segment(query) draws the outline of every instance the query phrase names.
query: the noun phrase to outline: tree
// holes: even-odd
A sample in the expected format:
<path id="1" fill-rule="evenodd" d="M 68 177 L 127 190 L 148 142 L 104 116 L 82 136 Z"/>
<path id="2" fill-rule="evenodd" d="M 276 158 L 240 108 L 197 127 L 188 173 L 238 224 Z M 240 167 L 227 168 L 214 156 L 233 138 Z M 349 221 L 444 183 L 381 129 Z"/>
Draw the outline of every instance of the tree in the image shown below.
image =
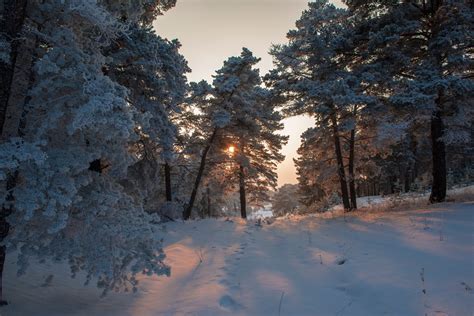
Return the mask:
<path id="1" fill-rule="evenodd" d="M 288 33 L 289 44 L 283 45 L 275 45 L 271 51 L 275 61 L 275 67 L 266 78 L 267 82 L 280 97 L 280 101 L 288 115 L 308 114 L 316 119 L 315 127 L 317 134 L 326 139 L 321 144 L 330 145 L 327 140 L 331 139 L 334 153 L 334 162 L 337 167 L 335 171 L 338 177 L 344 208 L 348 210 L 356 208 L 355 173 L 354 169 L 356 138 L 360 121 L 375 114 L 378 109 L 377 100 L 371 93 L 372 84 L 375 78 L 373 70 L 355 62 L 351 56 L 352 44 L 351 40 L 353 28 L 348 11 L 337 8 L 325 1 L 316 1 L 308 4 L 308 8 L 296 23 L 296 28 Z"/>
<path id="2" fill-rule="evenodd" d="M 216 149 L 213 154 L 218 154 L 220 149 L 231 146 L 236 149 L 235 158 L 238 168 L 236 175 L 239 185 L 241 216 L 246 219 L 247 193 L 248 189 L 252 199 L 256 198 L 258 193 L 276 185 L 276 175 L 274 171 L 277 162 L 282 161 L 283 157 L 279 152 L 287 137 L 276 134 L 277 130 L 282 130 L 281 117 L 274 109 L 269 91 L 260 87 L 261 81 L 258 70 L 254 69 L 255 64 L 259 61 L 248 49 L 244 48 L 240 56 L 232 57 L 225 61 L 223 67 L 216 71 L 212 87 L 204 82 L 192 84 L 193 93 L 191 99 L 196 105 L 196 111 L 200 113 L 195 120 L 200 122 L 200 135 L 206 135 L 202 152 L 197 176 L 184 217 L 189 218 L 204 173 L 207 160 L 212 148 Z"/>
<path id="3" fill-rule="evenodd" d="M 131 167 L 126 181 L 128 189 L 135 191 L 138 186 L 143 188 L 138 192 L 145 193 L 140 198 L 144 200 L 147 208 L 156 207 L 154 200 L 162 201 L 157 194 L 161 187 L 165 187 L 165 198 L 167 202 L 172 202 L 171 170 L 175 157 L 175 147 L 178 129 L 173 121 L 182 111 L 180 106 L 184 99 L 186 88 L 186 82 L 185 73 L 189 71 L 186 60 L 178 51 L 180 44 L 177 40 L 169 41 L 161 38 L 149 26 L 143 27 L 136 25 L 130 28 L 127 34 L 122 35 L 114 44 L 107 47 L 105 53 L 110 61 L 105 65 L 104 70 L 108 76 L 129 89 L 128 100 L 137 110 L 145 115 L 145 120 L 141 123 L 139 133 L 140 139 L 134 146 L 134 153 L 136 161 Z M 161 164 L 164 168 L 164 176 L 159 176 L 164 182 L 157 181 L 157 171 L 161 168 Z"/>
<path id="4" fill-rule="evenodd" d="M 283 127 L 280 114 L 275 111 L 270 92 L 260 87 L 261 81 L 258 69 L 252 68 L 260 60 L 254 57 L 250 51 L 244 48 L 240 57 L 232 57 L 224 63 L 224 67 L 219 70 L 214 78 L 214 86 L 222 93 L 227 93 L 230 86 L 233 92 L 231 97 L 222 107 L 229 117 L 229 121 L 223 130 L 230 143 L 236 150 L 235 154 L 238 165 L 239 192 L 242 218 L 247 218 L 247 193 L 251 194 L 253 199 L 257 199 L 259 194 L 266 191 L 270 187 L 275 188 L 277 179 L 275 171 L 276 164 L 285 158 L 280 154 L 282 146 L 287 141 L 287 137 L 277 134 Z M 260 195 L 261 200 L 266 198 Z"/>
<path id="5" fill-rule="evenodd" d="M 272 210 L 274 216 L 281 216 L 287 213 L 292 213 L 296 212 L 301 205 L 299 198 L 300 198 L 298 185 L 292 184 L 285 184 L 277 190 L 272 200 Z"/>
<path id="6" fill-rule="evenodd" d="M 415 113 L 411 118 L 424 118 L 431 128 L 425 134 L 431 138 L 432 158 L 432 179 L 431 202 L 441 202 L 445 200 L 447 167 L 446 156 L 446 145 L 460 142 L 469 143 L 471 135 L 470 128 L 473 121 L 472 103 L 474 87 L 472 79 L 473 59 L 472 48 L 474 23 L 473 11 L 467 1 L 346 1 L 353 14 L 360 17 L 354 42 L 370 59 L 371 63 L 384 64 L 392 79 L 379 84 L 390 85 L 391 102 L 399 108 Z"/>
<path id="7" fill-rule="evenodd" d="M 18 249 L 19 273 L 27 269 L 29 257 L 35 256 L 41 259 L 68 260 L 73 274 L 84 270 L 89 278 L 96 278 L 98 286 L 105 292 L 137 286 L 136 274 L 141 272 L 151 274 L 169 274 L 169 268 L 163 262 L 164 256 L 154 223 L 157 218 L 144 212 L 143 205 L 128 194 L 121 183 L 134 161 L 131 146 L 139 140 L 139 131 L 147 115 L 130 106 L 128 89 L 106 74 L 107 62 L 104 52 L 114 41 L 126 33 L 129 23 L 144 25 L 147 15 L 173 2 L 127 2 L 129 7 L 121 6 L 118 13 L 112 4 L 93 1 L 43 1 L 27 3 L 26 11 L 16 10 L 25 17 L 13 16 L 17 21 L 24 19 L 23 28 L 19 26 L 15 32 L 37 43 L 31 51 L 24 51 L 34 62 L 34 67 L 23 69 L 31 72 L 33 80 L 26 80 L 28 88 L 12 107 L 22 114 L 15 124 L 8 115 L 3 126 L 12 126 L 11 131 L 19 130 L 18 137 L 8 136 L 0 145 L 0 163 L 2 186 L 2 220 L 8 215 L 8 223 L 13 228 L 1 243 L 9 249 Z M 1 67 L 12 67 L 5 64 L 10 53 L 10 62 L 14 62 L 15 49 L 11 50 L 13 38 L 2 35 Z M 14 75 L 8 88 L 17 88 L 23 85 Z M 8 16 L 2 11 L 2 26 Z"/>
<path id="8" fill-rule="evenodd" d="M 32 49 L 34 45 L 34 38 L 28 37 L 22 44 L 18 39 L 21 35 L 27 13 L 27 1 L 5 1 L 0 10 L 0 24 L 2 32 L 0 34 L 0 134 L 2 143 L 5 143 L 5 151 L 9 152 L 16 144 L 8 143 L 11 137 L 18 137 L 20 121 L 26 97 L 26 92 L 29 86 L 32 61 Z M 11 191 L 15 186 L 18 174 L 13 168 L 3 178 L 4 193 L 3 200 L 14 201 Z M 10 226 L 6 218 L 11 214 L 12 210 L 11 206 L 2 205 L 0 215 L 0 242 L 2 242 L 9 232 Z M 0 305 L 4 305 L 8 303 L 3 300 L 2 291 L 2 281 L 3 269 L 6 253 L 6 249 L 3 244 L 0 248 Z M 12 155 L 14 161 L 10 166 L 14 168 L 16 164 L 24 159 L 15 159 L 17 155 Z M 21 148 L 24 146 L 18 145 L 18 156 L 21 156 Z M 11 156 L 5 159 L 12 159 Z"/>
<path id="9" fill-rule="evenodd" d="M 301 202 L 309 209 L 317 208 L 322 200 L 333 192 L 338 190 L 339 179 L 337 173 L 335 161 L 335 154 L 333 147 L 332 139 L 321 134 L 318 129 L 310 128 L 301 135 L 301 144 L 297 151 L 298 156 L 294 161 L 296 168 L 299 190 L 301 198 Z"/>

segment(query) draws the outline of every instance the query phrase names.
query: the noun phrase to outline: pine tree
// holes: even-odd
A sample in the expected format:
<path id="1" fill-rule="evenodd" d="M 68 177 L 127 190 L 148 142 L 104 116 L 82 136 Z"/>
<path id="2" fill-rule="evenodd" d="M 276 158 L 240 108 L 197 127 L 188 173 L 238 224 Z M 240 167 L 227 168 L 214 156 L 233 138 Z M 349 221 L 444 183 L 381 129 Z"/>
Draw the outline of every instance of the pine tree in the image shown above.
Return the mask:
<path id="1" fill-rule="evenodd" d="M 247 218 L 247 195 L 251 194 L 251 199 L 269 200 L 267 196 L 261 196 L 270 187 L 275 188 L 277 179 L 275 171 L 276 164 L 285 158 L 280 154 L 282 145 L 287 142 L 287 138 L 276 133 L 283 128 L 280 114 L 274 110 L 274 106 L 270 92 L 260 87 L 261 81 L 258 69 L 252 68 L 260 60 L 254 57 L 250 51 L 244 48 L 239 58 L 233 57 L 224 63 L 224 67 L 216 73 L 214 85 L 220 92 L 226 92 L 230 85 L 234 86 L 233 94 L 229 101 L 223 104 L 223 110 L 229 115 L 229 122 L 223 131 L 233 140 L 232 144 L 236 150 L 235 154 L 238 165 L 239 192 L 242 218 Z"/>
<path id="2" fill-rule="evenodd" d="M 362 120 L 374 115 L 379 110 L 377 98 L 372 95 L 372 87 L 375 76 L 373 70 L 358 62 L 351 56 L 352 48 L 353 23 L 347 10 L 337 8 L 326 1 L 316 1 L 308 4 L 308 8 L 296 23 L 296 29 L 289 32 L 287 36 L 289 40 L 289 44 L 273 46 L 271 53 L 275 60 L 275 67 L 266 78 L 268 83 L 280 96 L 280 101 L 285 107 L 287 115 L 307 114 L 315 118 L 315 132 L 324 139 L 320 144 L 327 146 L 318 150 L 326 151 L 333 147 L 336 171 L 339 181 L 344 208 L 348 210 L 356 208 L 355 173 L 355 154 L 356 138 L 359 133 L 359 125 L 363 124 Z"/>
<path id="3" fill-rule="evenodd" d="M 199 187 L 207 160 L 212 147 L 216 153 L 227 141 L 227 147 L 232 146 L 235 150 L 235 160 L 238 166 L 236 174 L 239 184 L 241 216 L 246 219 L 247 197 L 248 192 L 251 199 L 256 199 L 258 194 L 276 185 L 276 163 L 283 160 L 283 156 L 279 152 L 287 138 L 275 133 L 283 128 L 281 121 L 281 116 L 274 109 L 270 92 L 260 87 L 261 81 L 258 70 L 253 68 L 259 59 L 253 56 L 249 50 L 244 48 L 240 56 L 232 57 L 225 61 L 223 67 L 216 71 L 212 87 L 205 83 L 191 85 L 195 92 L 192 98 L 196 103 L 201 114 L 200 119 L 206 139 L 196 180 L 184 217 L 189 218 Z"/>
<path id="4" fill-rule="evenodd" d="M 73 274 L 84 270 L 88 277 L 97 279 L 97 285 L 106 292 L 111 289 L 117 290 L 136 286 L 135 274 L 142 272 L 152 274 L 169 274 L 169 268 L 163 262 L 164 255 L 154 222 L 158 219 L 144 212 L 143 205 L 127 193 L 121 182 L 127 175 L 128 169 L 134 162 L 132 148 L 139 140 L 140 128 L 148 118 L 129 102 L 129 90 L 112 79 L 106 72 L 108 61 L 104 53 L 113 42 L 125 35 L 131 25 L 138 24 L 144 25 L 148 15 L 156 14 L 174 2 L 127 2 L 130 6 L 120 6 L 120 13 L 109 2 L 73 1 L 53 1 L 29 2 L 27 7 L 19 7 L 10 18 L 21 24 L 14 31 L 33 43 L 32 50 L 21 51 L 34 62 L 34 66 L 21 70 L 31 74 L 31 79 L 16 78 L 12 72 L 10 84 L 1 88 L 11 94 L 6 99 L 2 94 L 2 110 L 10 102 L 16 114 L 3 116 L 3 140 L 0 146 L 2 191 L 2 244 L 9 249 L 17 249 L 20 274 L 27 268 L 29 257 L 34 256 L 43 259 L 68 260 Z M 12 41 L 18 36 L 4 38 L 2 33 L 1 46 L 2 66 L 15 70 L 19 52 Z M 2 12 L 2 25 L 9 22 L 10 16 Z M 14 100 L 10 97 L 14 88 L 17 92 Z M 9 224 L 14 228 L 5 237 Z M 26 89 L 18 92 L 26 84 Z"/>
<path id="5" fill-rule="evenodd" d="M 276 192 L 272 199 L 272 211 L 274 216 L 281 216 L 288 213 L 295 213 L 300 207 L 299 194 L 299 190 L 298 185 L 292 184 L 286 184 L 281 187 Z"/>
<path id="6" fill-rule="evenodd" d="M 432 189 L 430 202 L 442 202 L 446 195 L 446 145 L 457 143 L 469 143 L 471 135 L 470 130 L 474 116 L 472 111 L 473 89 L 472 73 L 473 65 L 472 51 L 474 20 L 472 7 L 467 1 L 346 1 L 353 14 L 359 17 L 354 42 L 372 64 L 384 67 L 389 78 L 379 83 L 386 86 L 391 95 L 391 102 L 401 109 L 406 109 L 412 113 L 411 118 L 424 118 L 430 128 L 425 134 L 431 138 L 432 156 Z"/>
<path id="7" fill-rule="evenodd" d="M 149 26 L 143 27 L 136 25 L 112 45 L 106 48 L 105 53 L 110 61 L 105 65 L 104 70 L 111 78 L 128 88 L 129 92 L 128 99 L 132 105 L 145 115 L 145 119 L 140 126 L 140 139 L 134 146 L 134 154 L 137 161 L 131 166 L 127 181 L 127 187 L 135 192 L 137 187 L 142 187 L 140 199 L 144 200 L 147 208 L 157 207 L 155 202 L 164 200 L 157 194 L 164 186 L 166 194 L 165 200 L 172 203 L 171 178 L 171 167 L 174 163 L 175 157 L 175 147 L 178 128 L 172 120 L 181 113 L 180 105 L 183 101 L 186 89 L 186 82 L 185 73 L 189 71 L 186 60 L 178 52 L 180 45 L 177 40 L 171 41 L 160 38 Z M 157 171 L 164 168 L 164 175 Z M 159 183 L 158 178 L 164 179 L 164 183 Z"/>

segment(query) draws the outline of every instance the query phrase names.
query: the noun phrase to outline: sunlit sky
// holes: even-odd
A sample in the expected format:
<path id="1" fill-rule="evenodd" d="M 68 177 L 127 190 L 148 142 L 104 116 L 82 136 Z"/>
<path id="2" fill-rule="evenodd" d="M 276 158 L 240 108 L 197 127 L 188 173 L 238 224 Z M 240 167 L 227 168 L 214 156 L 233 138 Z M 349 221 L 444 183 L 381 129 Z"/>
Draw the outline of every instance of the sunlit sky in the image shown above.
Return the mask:
<path id="1" fill-rule="evenodd" d="M 258 66 L 262 75 L 272 68 L 272 58 L 268 53 L 271 44 L 285 43 L 287 31 L 293 28 L 295 23 L 307 5 L 308 0 L 178 0 L 176 7 L 167 12 L 156 20 L 154 25 L 158 34 L 169 39 L 178 39 L 182 44 L 181 53 L 185 56 L 192 71 L 188 76 L 189 81 L 207 80 L 212 83 L 212 76 L 216 70 L 220 68 L 224 60 L 231 56 L 239 55 L 243 46 L 247 47 L 258 57 L 262 59 Z M 290 136 L 289 142 L 284 148 L 285 161 L 278 166 L 279 186 L 288 183 L 297 183 L 293 160 L 300 143 L 300 135 L 313 124 L 312 119 L 305 117 L 295 117 L 284 120 L 285 128 L 282 133 Z M 341 5 L 341 1 L 334 0 L 335 5 Z"/>

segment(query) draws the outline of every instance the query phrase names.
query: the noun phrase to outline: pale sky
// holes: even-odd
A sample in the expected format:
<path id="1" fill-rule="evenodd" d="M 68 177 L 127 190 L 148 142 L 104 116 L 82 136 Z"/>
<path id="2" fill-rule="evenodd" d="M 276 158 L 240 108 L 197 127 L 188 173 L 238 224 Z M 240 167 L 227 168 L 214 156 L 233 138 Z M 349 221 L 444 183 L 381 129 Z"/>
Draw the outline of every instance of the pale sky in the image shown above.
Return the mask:
<path id="1" fill-rule="evenodd" d="M 258 66 L 262 75 L 272 68 L 272 58 L 268 53 L 271 44 L 285 43 L 287 31 L 294 28 L 295 22 L 307 6 L 307 0 L 178 0 L 176 7 L 167 12 L 156 20 L 154 24 L 156 31 L 160 36 L 170 39 L 178 38 L 182 45 L 180 52 L 185 56 L 192 71 L 188 76 L 189 81 L 195 81 L 206 80 L 212 83 L 212 76 L 228 57 L 240 54 L 242 47 L 247 47 L 258 57 L 262 59 Z M 283 148 L 283 153 L 286 157 L 285 161 L 278 166 L 279 186 L 284 184 L 297 182 L 293 160 L 296 156 L 296 151 L 300 143 L 300 135 L 313 124 L 312 120 L 306 117 L 295 117 L 284 120 L 285 128 L 282 134 L 290 136 L 289 143 Z M 341 6 L 341 1 L 336 0 L 332 2 Z"/>

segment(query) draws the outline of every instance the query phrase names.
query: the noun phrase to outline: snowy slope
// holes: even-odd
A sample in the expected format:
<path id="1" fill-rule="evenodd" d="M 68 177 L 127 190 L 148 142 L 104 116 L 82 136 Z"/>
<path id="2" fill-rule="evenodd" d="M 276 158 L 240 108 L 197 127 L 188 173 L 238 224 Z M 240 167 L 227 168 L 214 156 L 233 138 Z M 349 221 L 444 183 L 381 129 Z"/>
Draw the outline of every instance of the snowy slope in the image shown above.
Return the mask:
<path id="1" fill-rule="evenodd" d="M 92 285 L 83 288 L 81 281 L 68 279 L 67 272 L 59 272 L 49 285 L 45 280 L 50 273 L 66 270 L 60 265 L 34 265 L 25 277 L 16 278 L 11 255 L 8 260 L 4 290 L 10 305 L 0 309 L 0 315 L 225 315 L 429 315 L 474 315 L 474 297 L 472 289 L 474 285 L 474 203 L 448 204 L 415 211 L 385 213 L 368 213 L 330 219 L 311 217 L 277 220 L 270 225 L 257 226 L 252 222 L 216 220 L 206 220 L 167 224 L 166 245 L 167 261 L 172 267 L 172 277 L 145 277 L 141 279 L 140 292 L 133 294 L 112 294 L 102 299 Z"/>

